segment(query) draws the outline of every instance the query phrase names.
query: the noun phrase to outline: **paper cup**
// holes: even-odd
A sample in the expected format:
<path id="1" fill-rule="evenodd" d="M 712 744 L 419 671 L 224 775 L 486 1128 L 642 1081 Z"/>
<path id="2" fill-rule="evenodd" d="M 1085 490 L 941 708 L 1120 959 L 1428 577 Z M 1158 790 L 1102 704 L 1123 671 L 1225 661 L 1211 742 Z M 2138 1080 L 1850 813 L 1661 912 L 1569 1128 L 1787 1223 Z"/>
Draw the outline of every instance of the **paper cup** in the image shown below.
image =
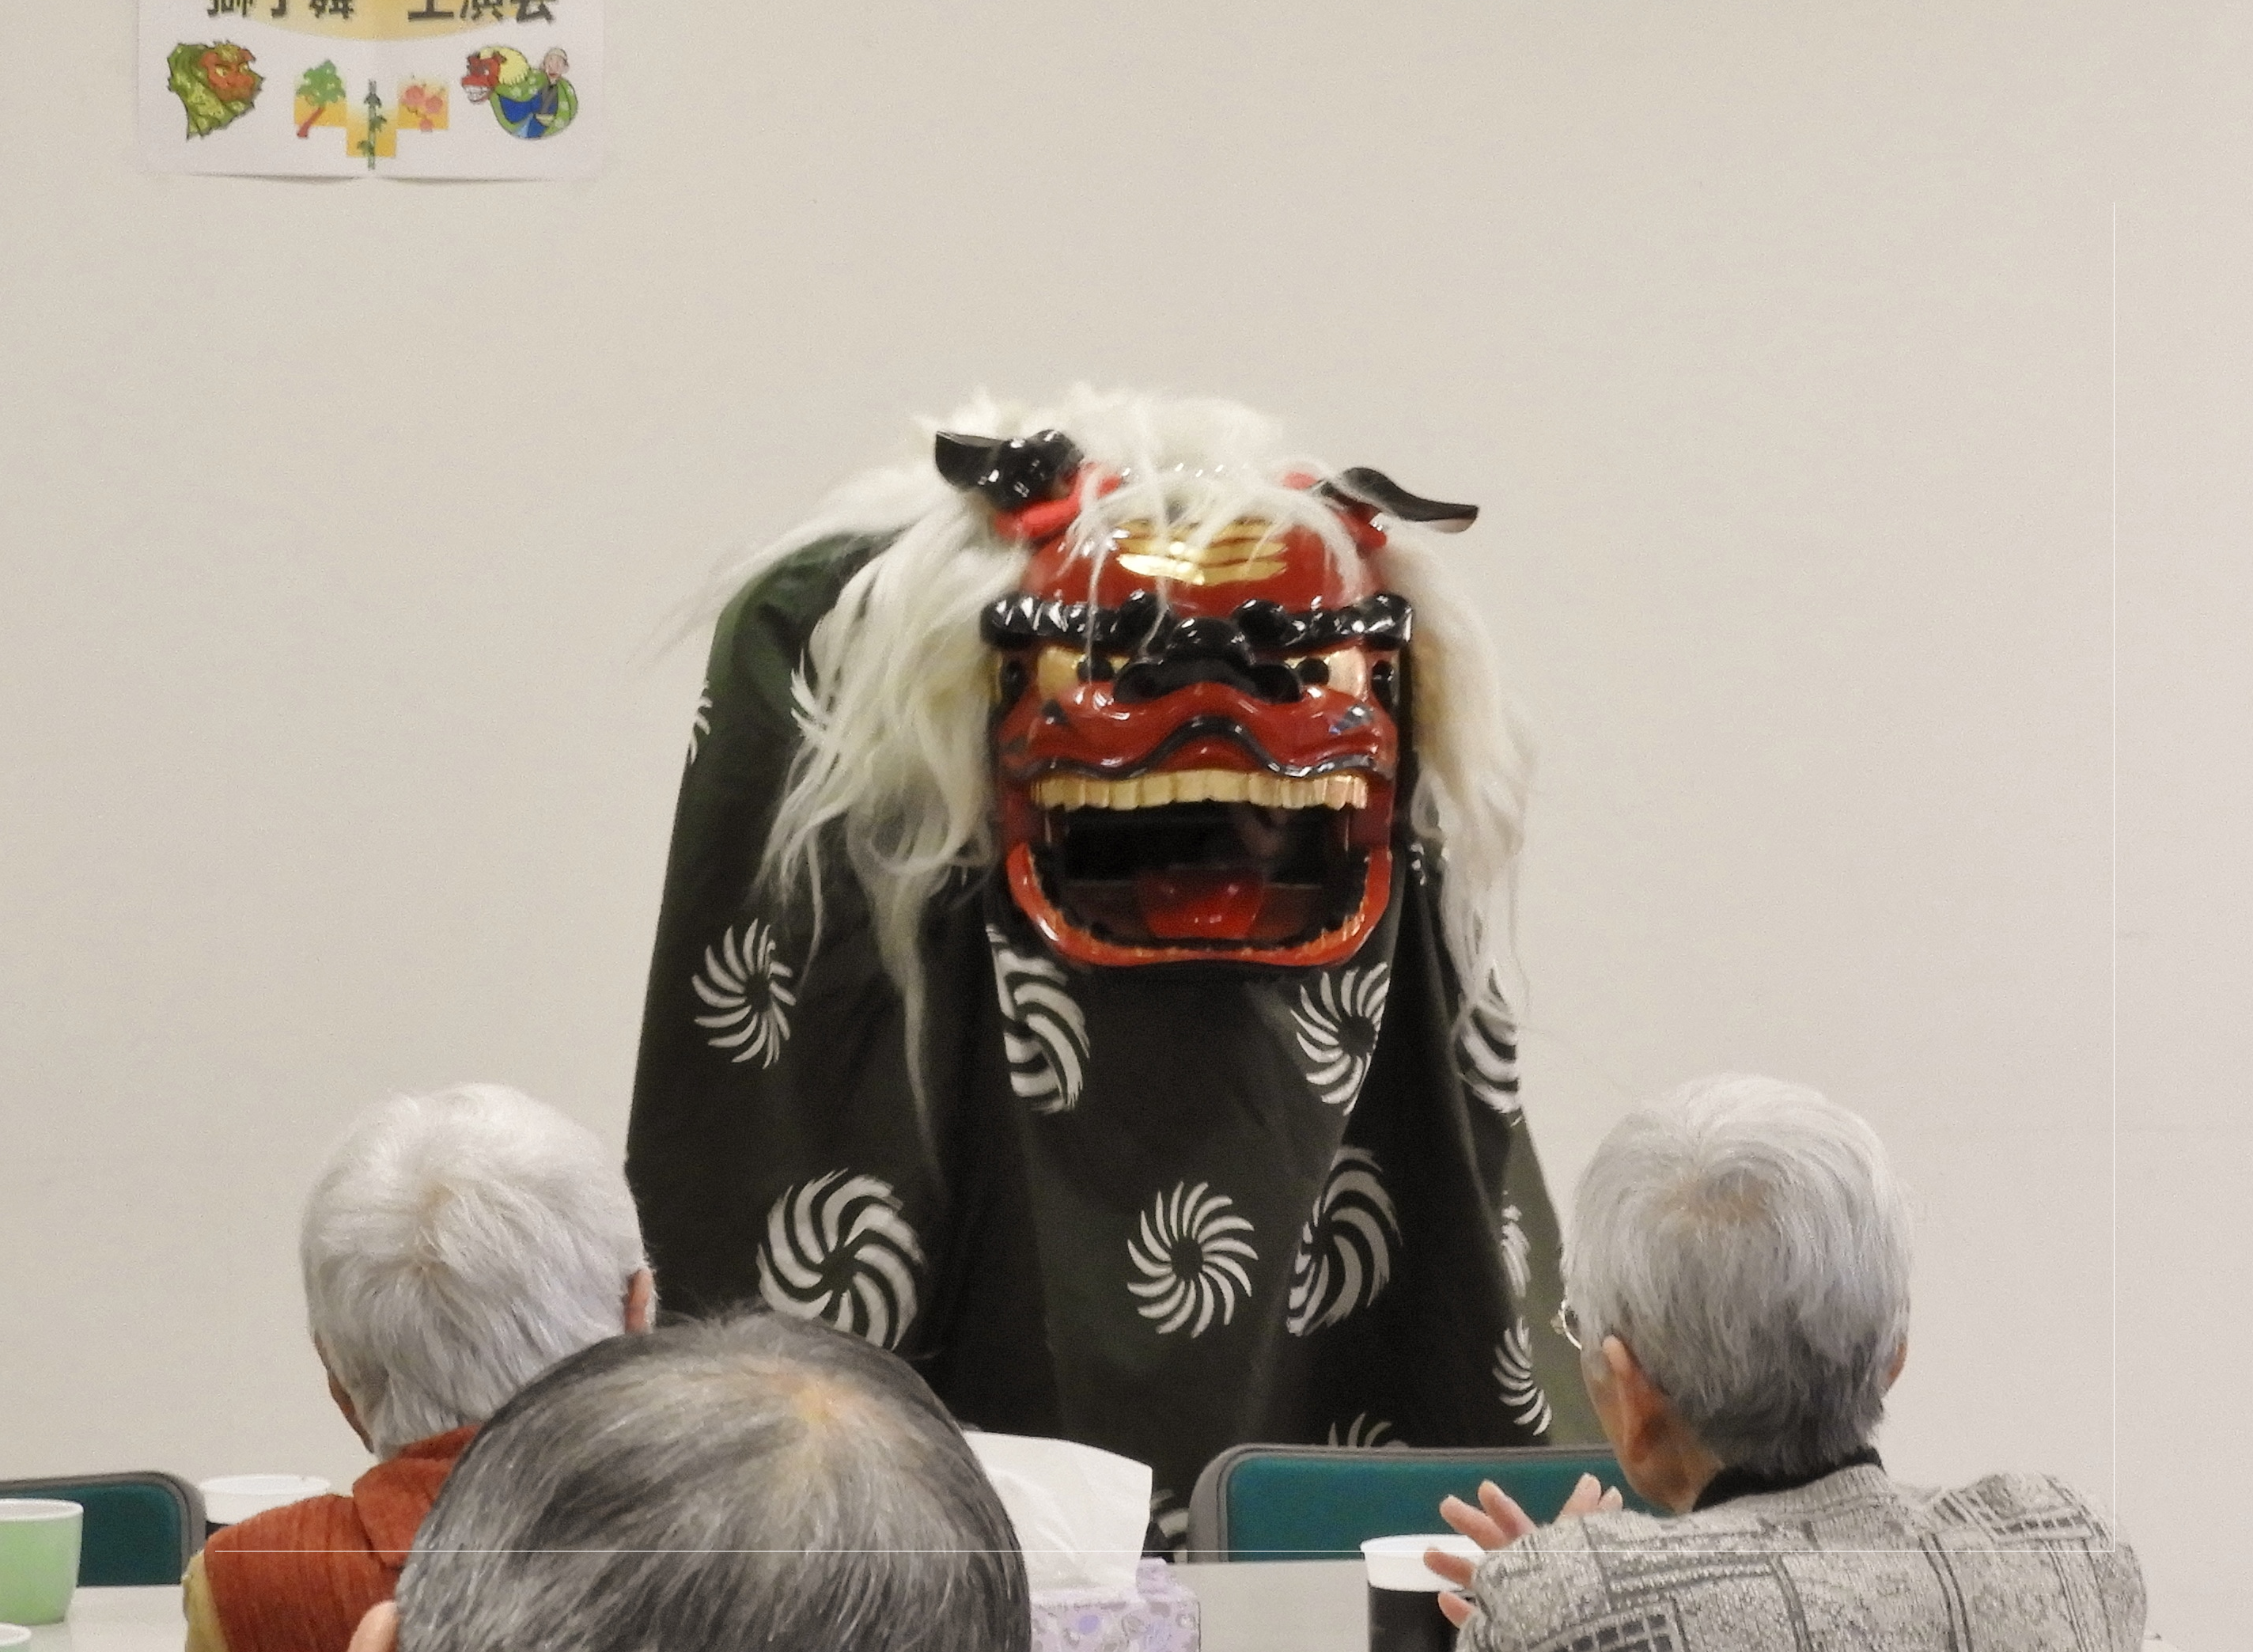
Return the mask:
<path id="1" fill-rule="evenodd" d="M 79 1503 L 52 1499 L 0 1498 L 0 1621 L 15 1627 L 60 1622 L 66 1614 L 78 1575 L 84 1511 Z"/>
<path id="2" fill-rule="evenodd" d="M 327 1493 L 331 1483 L 319 1477 L 282 1474 L 246 1474 L 218 1477 L 198 1482 L 204 1502 L 207 1525 L 213 1530 L 264 1512 Z"/>
<path id="3" fill-rule="evenodd" d="M 1403 1535 L 1374 1538 L 1362 1544 L 1368 1583 L 1368 1645 L 1371 1652 L 1449 1652 L 1456 1632 L 1439 1608 L 1438 1595 L 1451 1586 L 1425 1565 L 1422 1555 L 1430 1548 L 1475 1560 L 1482 1552 L 1475 1542 L 1456 1533 Z"/>

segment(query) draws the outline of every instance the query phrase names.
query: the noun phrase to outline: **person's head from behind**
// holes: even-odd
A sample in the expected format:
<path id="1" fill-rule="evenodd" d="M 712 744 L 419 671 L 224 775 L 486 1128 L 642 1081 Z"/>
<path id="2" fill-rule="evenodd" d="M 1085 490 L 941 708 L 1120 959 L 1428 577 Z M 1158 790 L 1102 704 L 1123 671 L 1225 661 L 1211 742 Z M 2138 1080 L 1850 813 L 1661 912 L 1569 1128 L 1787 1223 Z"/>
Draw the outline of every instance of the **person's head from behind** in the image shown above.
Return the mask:
<path id="1" fill-rule="evenodd" d="M 759 1647 L 783 1652 L 1026 1652 L 1031 1613 L 1022 1558 L 1007 1515 L 959 1430 L 920 1379 L 893 1355 L 816 1322 L 757 1314 L 715 1323 L 676 1326 L 590 1348 L 536 1382 L 493 1417 L 454 1470 L 418 1535 L 397 1593 L 398 1652 L 626 1652 L 636 1649 Z M 380 1607 L 354 1647 L 382 1646 L 395 1630 Z"/>
<path id="2" fill-rule="evenodd" d="M 1859 1118 L 1807 1087 L 1730 1074 L 1693 1082 L 1625 1118 L 1601 1143 L 1577 1188 L 1565 1274 L 1591 1397 L 1630 1483 L 1654 1502 L 1683 1509 L 1721 1467 L 1775 1480 L 1809 1479 L 1868 1446 L 1906 1353 L 1910 1251 L 1908 1209 L 1877 1137 Z"/>
<path id="3" fill-rule="evenodd" d="M 310 1328 L 340 1408 L 376 1455 L 387 1459 L 417 1440 L 483 1421 L 530 1380 L 567 1356 L 624 1329 L 646 1329 L 653 1298 L 634 1206 L 618 1163 L 583 1127 L 520 1092 L 498 1085 L 471 1085 L 385 1102 L 358 1118 L 318 1176 L 303 1213 L 300 1251 Z"/>

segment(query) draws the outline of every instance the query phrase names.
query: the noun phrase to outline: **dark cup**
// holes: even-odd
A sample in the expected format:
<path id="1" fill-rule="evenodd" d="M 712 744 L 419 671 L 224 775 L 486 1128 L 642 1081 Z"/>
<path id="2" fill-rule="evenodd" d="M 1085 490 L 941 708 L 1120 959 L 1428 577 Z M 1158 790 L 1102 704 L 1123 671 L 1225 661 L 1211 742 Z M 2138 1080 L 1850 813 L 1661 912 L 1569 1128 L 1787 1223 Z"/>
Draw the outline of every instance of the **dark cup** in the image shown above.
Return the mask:
<path id="1" fill-rule="evenodd" d="M 1456 1632 L 1439 1608 L 1439 1591 L 1381 1589 L 1371 1586 L 1368 1590 L 1368 1652 L 1449 1652 Z"/>
<path id="2" fill-rule="evenodd" d="M 1368 1652 L 1450 1652 L 1456 1632 L 1439 1607 L 1439 1595 L 1448 1585 L 1421 1563 L 1425 1550 L 1433 1548 L 1475 1555 L 1476 1547 L 1455 1534 L 1433 1534 L 1374 1538 L 1362 1544 L 1368 1580 Z"/>

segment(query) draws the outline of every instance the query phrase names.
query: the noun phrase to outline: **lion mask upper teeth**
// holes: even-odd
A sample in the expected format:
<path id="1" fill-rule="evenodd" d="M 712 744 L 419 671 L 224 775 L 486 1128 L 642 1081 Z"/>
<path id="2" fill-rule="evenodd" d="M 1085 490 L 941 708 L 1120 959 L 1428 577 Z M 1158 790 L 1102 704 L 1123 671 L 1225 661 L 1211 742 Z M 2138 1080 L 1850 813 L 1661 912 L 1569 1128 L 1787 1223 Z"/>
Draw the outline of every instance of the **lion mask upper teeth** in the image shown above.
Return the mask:
<path id="1" fill-rule="evenodd" d="M 1223 770 L 1200 769 L 1150 774 L 1123 779 L 1066 775 L 1050 776 L 1035 783 L 1031 794 L 1036 805 L 1044 808 L 1093 808 L 1124 810 L 1200 802 L 1247 803 L 1266 807 L 1358 809 L 1367 806 L 1368 781 L 1358 774 L 1335 774 L 1300 779 Z"/>

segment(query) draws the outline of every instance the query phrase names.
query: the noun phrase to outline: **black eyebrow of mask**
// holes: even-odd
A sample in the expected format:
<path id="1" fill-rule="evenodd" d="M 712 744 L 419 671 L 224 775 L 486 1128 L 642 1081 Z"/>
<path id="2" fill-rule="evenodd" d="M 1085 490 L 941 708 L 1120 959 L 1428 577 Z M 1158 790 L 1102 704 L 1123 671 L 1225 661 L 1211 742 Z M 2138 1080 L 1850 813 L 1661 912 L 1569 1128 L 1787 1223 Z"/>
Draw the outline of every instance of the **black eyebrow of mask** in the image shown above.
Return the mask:
<path id="1" fill-rule="evenodd" d="M 1101 608 L 1020 593 L 997 599 L 980 613 L 980 632 L 986 643 L 997 648 L 1015 649 L 1043 643 L 1066 644 L 1109 651 L 1163 652 L 1171 636 L 1189 622 L 1166 610 L 1153 593 L 1138 590 L 1119 606 Z M 1383 591 L 1344 607 L 1292 611 L 1268 599 L 1252 599 L 1239 605 L 1227 620 L 1198 622 L 1208 628 L 1216 624 L 1232 627 L 1252 648 L 1266 652 L 1310 651 L 1354 641 L 1379 651 L 1397 651 L 1410 643 L 1413 610 L 1406 597 Z"/>

